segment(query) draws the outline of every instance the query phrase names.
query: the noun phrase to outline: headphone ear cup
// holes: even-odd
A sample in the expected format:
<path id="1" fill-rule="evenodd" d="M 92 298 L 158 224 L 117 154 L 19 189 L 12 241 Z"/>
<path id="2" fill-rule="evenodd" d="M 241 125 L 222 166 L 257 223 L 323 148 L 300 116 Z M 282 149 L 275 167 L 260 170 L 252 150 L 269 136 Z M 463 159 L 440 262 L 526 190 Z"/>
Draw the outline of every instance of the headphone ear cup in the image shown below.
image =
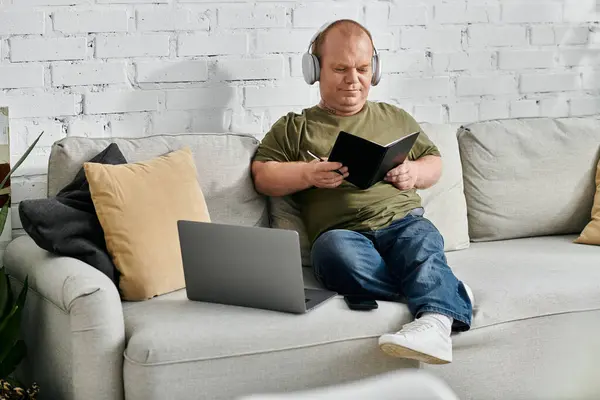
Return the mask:
<path id="1" fill-rule="evenodd" d="M 307 52 L 303 54 L 302 61 L 302 70 L 305 82 L 310 85 L 314 84 L 319 79 L 319 75 L 320 71 L 319 64 L 317 57 Z"/>
<path id="2" fill-rule="evenodd" d="M 372 60 L 372 70 L 373 72 L 371 85 L 375 86 L 380 82 L 381 78 L 382 71 L 381 66 L 381 61 L 379 55 L 380 54 L 374 54 Z"/>
<path id="3" fill-rule="evenodd" d="M 314 72 L 315 82 L 318 82 L 320 79 L 320 63 L 318 57 L 313 54 L 311 54 L 313 61 Z"/>

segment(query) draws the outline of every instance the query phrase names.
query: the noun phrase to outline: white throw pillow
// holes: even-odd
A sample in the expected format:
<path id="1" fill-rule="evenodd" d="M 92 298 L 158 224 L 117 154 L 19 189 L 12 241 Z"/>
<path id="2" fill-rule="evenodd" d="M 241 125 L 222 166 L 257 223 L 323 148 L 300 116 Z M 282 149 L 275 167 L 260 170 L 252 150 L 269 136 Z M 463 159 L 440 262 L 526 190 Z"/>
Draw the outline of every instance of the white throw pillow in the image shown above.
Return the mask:
<path id="1" fill-rule="evenodd" d="M 418 192 L 422 199 L 425 215 L 438 229 L 444 238 L 444 251 L 454 251 L 468 248 L 470 244 L 466 201 L 463 189 L 462 167 L 456 133 L 460 124 L 437 124 L 421 123 L 421 128 L 438 148 L 441 154 L 443 163 L 442 174 L 439 180 L 434 186 Z"/>

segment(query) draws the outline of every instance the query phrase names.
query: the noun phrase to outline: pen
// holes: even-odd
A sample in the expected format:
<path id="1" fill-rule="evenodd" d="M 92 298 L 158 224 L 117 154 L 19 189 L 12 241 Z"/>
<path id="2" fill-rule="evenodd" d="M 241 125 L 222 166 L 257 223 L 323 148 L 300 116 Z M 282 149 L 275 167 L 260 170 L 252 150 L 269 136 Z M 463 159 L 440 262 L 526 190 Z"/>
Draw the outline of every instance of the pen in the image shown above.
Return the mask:
<path id="1" fill-rule="evenodd" d="M 317 156 L 312 153 L 311 151 L 307 150 L 307 153 L 312 157 L 317 160 L 322 161 L 320 162 L 325 162 L 325 160 L 324 159 Z M 340 175 L 344 175 L 338 170 L 335 170 L 333 171 Z"/>
<path id="2" fill-rule="evenodd" d="M 313 158 L 318 160 L 324 162 L 325 160 L 313 154 L 311 151 L 307 150 L 308 154 L 313 157 Z"/>

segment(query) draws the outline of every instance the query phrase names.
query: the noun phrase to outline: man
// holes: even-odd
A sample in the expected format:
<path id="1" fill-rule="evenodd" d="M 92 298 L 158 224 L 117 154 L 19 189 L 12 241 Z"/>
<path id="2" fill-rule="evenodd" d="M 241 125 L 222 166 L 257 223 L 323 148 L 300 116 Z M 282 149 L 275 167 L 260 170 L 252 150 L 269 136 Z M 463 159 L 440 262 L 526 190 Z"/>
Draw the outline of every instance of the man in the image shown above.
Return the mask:
<path id="1" fill-rule="evenodd" d="M 293 195 L 302 207 L 303 217 L 312 246 L 311 257 L 316 277 L 324 286 L 341 294 L 366 295 L 393 301 L 405 300 L 416 320 L 403 326 L 399 332 L 380 336 L 379 345 L 386 354 L 438 364 L 452 362 L 451 330 L 464 331 L 470 328 L 472 309 L 469 290 L 453 274 L 445 259 L 443 238 L 434 225 L 422 216 L 421 200 L 415 190 L 428 188 L 437 182 L 441 174 L 442 163 L 439 151 L 408 113 L 392 105 L 366 101 L 373 78 L 374 46 L 369 31 L 353 20 L 339 20 L 327 27 L 314 41 L 313 54 L 318 58 L 321 102 L 317 105 L 304 110 L 301 114 L 289 113 L 278 120 L 264 138 L 258 149 L 252 164 L 252 173 L 257 191 L 269 196 Z M 343 180 L 353 172 L 338 163 L 314 160 L 308 152 L 324 157 L 329 152 L 340 130 L 345 130 L 379 143 L 386 143 L 416 131 L 421 132 L 406 162 L 389 171 L 385 179 L 365 191 Z"/>

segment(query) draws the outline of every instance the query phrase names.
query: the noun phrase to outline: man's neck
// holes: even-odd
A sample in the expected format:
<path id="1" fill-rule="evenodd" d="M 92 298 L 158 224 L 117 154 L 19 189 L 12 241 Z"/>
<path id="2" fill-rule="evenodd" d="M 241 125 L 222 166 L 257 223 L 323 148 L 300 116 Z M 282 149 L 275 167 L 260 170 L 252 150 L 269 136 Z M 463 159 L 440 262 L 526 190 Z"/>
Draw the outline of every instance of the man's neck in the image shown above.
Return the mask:
<path id="1" fill-rule="evenodd" d="M 333 115 L 340 116 L 351 116 L 356 114 L 360 112 L 364 106 L 364 105 L 361 107 L 357 109 L 339 110 L 332 107 L 328 105 L 325 101 L 321 100 L 318 105 L 318 107 L 329 113 Z"/>

